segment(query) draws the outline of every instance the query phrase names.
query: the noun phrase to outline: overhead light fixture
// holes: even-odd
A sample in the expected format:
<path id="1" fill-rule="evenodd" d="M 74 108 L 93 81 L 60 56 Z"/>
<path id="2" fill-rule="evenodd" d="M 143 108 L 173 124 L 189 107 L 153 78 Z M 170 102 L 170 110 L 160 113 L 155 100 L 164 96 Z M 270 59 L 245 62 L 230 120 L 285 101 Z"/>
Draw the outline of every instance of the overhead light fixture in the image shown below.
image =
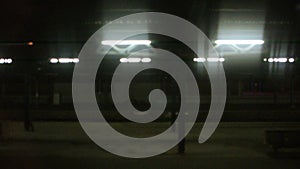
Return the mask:
<path id="1" fill-rule="evenodd" d="M 207 61 L 210 62 L 218 62 L 219 60 L 219 58 L 207 58 Z"/>
<path id="2" fill-rule="evenodd" d="M 279 62 L 283 63 L 287 62 L 288 59 L 286 58 L 276 58 L 278 59 L 274 62 Z"/>
<path id="3" fill-rule="evenodd" d="M 111 46 L 118 45 L 150 45 L 151 43 L 151 41 L 149 40 L 105 40 L 100 43 L 103 45 L 107 45 Z"/>
<path id="4" fill-rule="evenodd" d="M 151 58 L 143 58 L 142 57 L 141 62 L 146 63 L 147 63 L 151 62 Z"/>
<path id="5" fill-rule="evenodd" d="M 270 63 L 274 63 L 272 62 L 277 63 L 287 63 L 288 62 L 292 63 L 296 60 L 293 58 L 288 58 L 290 59 L 286 58 L 267 58 L 269 59 L 265 58 L 262 60 L 266 62 L 267 61 Z"/>
<path id="6" fill-rule="evenodd" d="M 204 58 L 194 58 L 193 61 L 196 62 L 205 62 L 207 60 Z"/>
<path id="7" fill-rule="evenodd" d="M 262 40 L 217 40 L 214 42 L 218 45 L 222 45 L 226 44 L 231 45 L 259 45 L 264 44 L 264 41 Z"/>
<path id="8" fill-rule="evenodd" d="M 223 62 L 226 60 L 223 58 L 207 58 L 207 61 L 210 62 Z"/>
<path id="9" fill-rule="evenodd" d="M 122 63 L 137 63 L 142 62 L 143 63 L 147 63 L 151 62 L 151 58 L 121 58 L 120 61 Z"/>
<path id="10" fill-rule="evenodd" d="M 289 62 L 291 63 L 295 62 L 295 59 L 293 58 L 289 58 Z"/>
<path id="11" fill-rule="evenodd" d="M 137 63 L 141 61 L 141 58 L 129 58 L 127 59 L 129 63 Z"/>
<path id="12" fill-rule="evenodd" d="M 268 61 L 270 63 L 274 62 L 274 59 L 273 58 L 269 58 Z"/>
<path id="13" fill-rule="evenodd" d="M 121 58 L 120 61 L 121 63 L 125 63 L 128 62 L 128 59 L 126 58 Z"/>
<path id="14" fill-rule="evenodd" d="M 79 62 L 79 58 L 73 58 L 73 63 L 78 63 Z"/>
<path id="15" fill-rule="evenodd" d="M 58 63 L 58 59 L 56 58 L 51 58 L 50 61 L 50 63 Z"/>
<path id="16" fill-rule="evenodd" d="M 60 58 L 58 59 L 59 63 L 72 63 L 72 59 L 70 58 Z"/>
<path id="17" fill-rule="evenodd" d="M 224 62 L 226 60 L 223 58 L 219 58 L 220 63 L 221 62 Z"/>
<path id="18" fill-rule="evenodd" d="M 193 61 L 196 62 L 202 62 L 202 63 L 207 61 L 208 62 L 224 62 L 225 60 L 225 58 L 206 58 L 208 59 L 204 58 L 194 58 Z"/>
<path id="19" fill-rule="evenodd" d="M 0 58 L 0 64 L 11 64 L 13 61 L 11 58 Z"/>
<path id="20" fill-rule="evenodd" d="M 56 64 L 57 63 L 63 63 L 61 64 L 66 63 L 78 63 L 79 61 L 79 59 L 77 58 L 51 58 L 50 61 L 50 63 Z"/>

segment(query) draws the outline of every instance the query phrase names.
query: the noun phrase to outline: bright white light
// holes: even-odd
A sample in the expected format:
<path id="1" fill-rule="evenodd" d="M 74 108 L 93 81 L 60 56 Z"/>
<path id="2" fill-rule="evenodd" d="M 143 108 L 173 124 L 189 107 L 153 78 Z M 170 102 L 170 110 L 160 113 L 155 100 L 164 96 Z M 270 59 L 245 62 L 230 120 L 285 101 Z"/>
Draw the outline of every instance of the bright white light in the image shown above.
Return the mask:
<path id="1" fill-rule="evenodd" d="M 277 61 L 278 62 L 284 63 L 287 62 L 287 58 L 278 58 Z"/>
<path id="2" fill-rule="evenodd" d="M 219 58 L 207 58 L 207 61 L 210 62 L 218 62 L 219 60 Z"/>
<path id="3" fill-rule="evenodd" d="M 194 58 L 193 61 L 196 62 L 205 62 L 207 60 L 204 58 Z"/>
<path id="4" fill-rule="evenodd" d="M 151 58 L 143 58 L 142 57 L 141 62 L 146 63 L 147 63 L 151 62 Z"/>
<path id="5" fill-rule="evenodd" d="M 264 44 L 264 41 L 262 40 L 217 40 L 214 42 L 218 45 L 228 44 L 233 45 L 259 45 Z"/>
<path id="6" fill-rule="evenodd" d="M 147 63 L 151 62 L 151 58 L 121 58 L 120 61 L 122 63 L 128 63 L 126 62 L 133 63 L 137 63 L 142 62 L 143 63 Z"/>
<path id="7" fill-rule="evenodd" d="M 104 45 L 108 45 L 112 46 L 115 45 L 150 45 L 151 43 L 151 41 L 149 40 L 119 40 L 121 41 L 115 40 L 104 40 L 106 41 L 102 41 L 101 44 Z"/>
<path id="8" fill-rule="evenodd" d="M 70 58 L 59 58 L 58 62 L 59 60 L 59 63 L 70 63 L 74 61 Z"/>
<path id="9" fill-rule="evenodd" d="M 196 62 L 202 62 L 202 63 L 206 61 L 207 60 L 209 62 L 224 62 L 225 60 L 225 58 L 206 58 L 208 59 L 202 58 L 194 58 L 193 61 Z"/>
<path id="10" fill-rule="evenodd" d="M 79 59 L 77 58 L 73 58 L 73 63 L 78 63 L 79 61 Z"/>
<path id="11" fill-rule="evenodd" d="M 12 63 L 12 59 L 8 58 L 10 59 L 7 59 L 7 63 L 10 64 Z"/>
<path id="12" fill-rule="evenodd" d="M 132 63 L 136 63 L 141 62 L 141 58 L 128 58 L 128 62 Z"/>
<path id="13" fill-rule="evenodd" d="M 264 58 L 263 61 L 266 62 L 267 60 L 267 58 Z"/>
<path id="14" fill-rule="evenodd" d="M 219 58 L 220 63 L 221 62 L 224 62 L 226 60 L 223 58 Z"/>
<path id="15" fill-rule="evenodd" d="M 289 62 L 292 63 L 296 60 L 293 58 L 289 58 Z"/>
<path id="16" fill-rule="evenodd" d="M 50 63 L 58 63 L 58 59 L 56 58 L 51 58 L 50 61 Z"/>
<path id="17" fill-rule="evenodd" d="M 56 64 L 57 63 L 78 63 L 79 62 L 79 58 L 51 58 L 50 61 L 50 63 Z"/>
<path id="18" fill-rule="evenodd" d="M 121 58 L 120 61 L 121 63 L 125 63 L 128 62 L 127 58 Z"/>
<path id="19" fill-rule="evenodd" d="M 270 63 L 276 62 L 276 63 L 280 62 L 278 63 L 285 63 L 289 60 L 286 58 L 270 58 L 266 59 L 265 57 L 264 61 L 266 61 L 266 60 Z M 294 59 L 292 58 L 290 58 L 289 61 L 290 63 L 290 59 Z M 292 60 L 291 60 L 292 62 L 294 61 Z"/>
<path id="20" fill-rule="evenodd" d="M 274 59 L 273 58 L 269 58 L 268 61 L 270 63 L 274 62 Z"/>
<path id="21" fill-rule="evenodd" d="M 14 61 L 10 58 L 6 59 L 7 58 L 1 58 L 0 60 L 0 64 L 10 64 Z"/>

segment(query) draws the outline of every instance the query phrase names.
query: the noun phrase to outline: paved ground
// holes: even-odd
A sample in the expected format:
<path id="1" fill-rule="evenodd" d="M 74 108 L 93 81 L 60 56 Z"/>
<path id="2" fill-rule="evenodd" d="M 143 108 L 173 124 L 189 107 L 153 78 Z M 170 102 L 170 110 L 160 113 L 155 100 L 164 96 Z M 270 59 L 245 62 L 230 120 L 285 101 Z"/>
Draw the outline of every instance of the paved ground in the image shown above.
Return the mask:
<path id="1" fill-rule="evenodd" d="M 155 157 L 143 159 L 129 159 L 116 156 L 102 150 L 88 139 L 77 123 L 67 122 L 68 123 L 60 122 L 43 122 L 35 123 L 36 132 L 30 133 L 24 132 L 21 123 L 4 122 L 3 125 L 2 141 L 0 143 L 0 169 L 20 169 L 51 168 L 63 169 L 76 168 L 99 169 L 104 168 L 115 169 L 122 168 L 139 169 L 168 168 L 172 169 L 197 168 L 221 168 L 254 169 L 252 168 L 288 169 L 299 168 L 300 164 L 300 149 L 282 149 L 276 155 L 269 146 L 264 144 L 264 130 L 274 128 L 299 128 L 300 123 L 222 123 L 209 141 L 201 145 L 196 142 L 201 128 L 201 124 L 197 124 L 190 133 L 187 138 L 186 151 L 184 155 L 177 154 L 177 147 L 174 148 L 164 154 Z M 146 133 L 154 134 L 167 126 L 167 123 L 154 124 L 145 128 L 137 128 L 133 125 L 124 123 L 114 123 L 113 126 L 120 129 L 125 128 L 124 132 L 135 131 L 135 135 L 140 136 Z"/>

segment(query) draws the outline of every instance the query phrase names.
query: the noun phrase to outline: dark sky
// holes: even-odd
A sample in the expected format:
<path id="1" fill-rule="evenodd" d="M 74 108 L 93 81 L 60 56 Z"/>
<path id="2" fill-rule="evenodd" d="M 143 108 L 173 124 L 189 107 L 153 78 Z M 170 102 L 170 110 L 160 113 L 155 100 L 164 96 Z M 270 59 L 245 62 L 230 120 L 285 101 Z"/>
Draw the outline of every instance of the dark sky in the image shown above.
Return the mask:
<path id="1" fill-rule="evenodd" d="M 87 34 L 91 33 L 93 29 L 89 30 L 84 24 L 88 21 L 102 20 L 109 19 L 114 19 L 125 14 L 147 11 L 157 11 L 169 13 L 179 16 L 192 21 L 196 19 L 201 12 L 207 8 L 223 8 L 222 6 L 229 6 L 232 8 L 239 9 L 252 8 L 261 9 L 263 4 L 267 3 L 267 9 L 274 9 L 274 16 L 277 12 L 278 17 L 283 17 L 292 11 L 298 11 L 299 15 L 299 3 L 295 0 L 280 1 L 258 0 L 249 2 L 244 0 L 224 0 L 221 2 L 214 0 L 215 1 L 197 0 L 182 1 L 134 0 L 97 0 L 87 1 L 53 0 L 19 0 L 9 1 L 0 1 L 0 18 L 1 22 L 0 33 L 0 40 L 3 41 L 41 40 L 61 39 L 68 38 L 63 35 L 65 33 L 70 35 L 70 32 Z M 215 4 L 215 6 L 207 6 L 208 2 L 211 4 Z M 86 38 L 84 34 L 82 38 Z M 70 40 L 75 40 L 70 37 Z"/>
<path id="2" fill-rule="evenodd" d="M 188 12 L 193 3 L 189 3 L 175 2 L 169 3 L 158 1 L 158 3 L 142 0 L 120 1 L 121 0 L 115 1 L 72 1 L 50 0 L 24 0 L 20 1 L 1 1 L 0 6 L 0 19 L 1 21 L 0 36 L 1 41 L 18 41 L 34 39 L 35 40 L 40 40 L 51 39 L 66 31 L 70 31 L 72 29 L 75 31 L 82 31 L 84 23 L 88 21 L 99 20 L 103 19 L 103 13 L 107 13 L 106 17 L 111 16 L 107 19 L 113 19 L 125 14 L 130 13 L 146 11 L 160 11 L 172 13 L 176 13 L 184 18 L 184 14 Z M 50 33 L 45 33 L 46 31 Z"/>
<path id="3" fill-rule="evenodd" d="M 70 42 L 85 42 L 101 25 L 85 24 L 89 22 L 111 20 L 131 13 L 147 11 L 156 11 L 174 14 L 190 21 L 195 24 L 196 21 L 209 16 L 203 15 L 203 11 L 210 10 L 228 8 L 235 10 L 242 9 L 253 9 L 266 10 L 267 14 L 267 19 L 272 20 L 293 20 L 299 28 L 299 3 L 295 0 L 278 1 L 264 0 L 247 1 L 249 0 L 199 0 L 177 1 L 139 0 L 94 0 L 90 1 L 50 0 L 8 0 L 0 2 L 0 19 L 1 23 L 0 32 L 0 46 L 2 54 L 9 50 L 8 54 L 19 51 L 18 47 L 9 45 L 15 42 L 19 43 L 28 41 L 41 42 L 40 44 L 49 44 L 48 47 L 43 46 L 43 50 L 59 50 L 73 47 L 60 43 L 65 41 Z M 74 44 L 75 53 L 80 49 L 80 45 Z M 36 51 L 40 50 L 36 46 Z"/>

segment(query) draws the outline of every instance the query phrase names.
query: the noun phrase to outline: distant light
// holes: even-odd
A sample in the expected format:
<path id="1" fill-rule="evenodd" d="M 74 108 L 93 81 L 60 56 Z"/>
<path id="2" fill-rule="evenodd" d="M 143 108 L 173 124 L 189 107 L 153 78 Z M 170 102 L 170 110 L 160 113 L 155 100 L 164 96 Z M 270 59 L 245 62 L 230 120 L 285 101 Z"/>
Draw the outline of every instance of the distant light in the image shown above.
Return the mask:
<path id="1" fill-rule="evenodd" d="M 8 58 L 10 59 L 7 59 L 7 63 L 10 64 L 12 63 L 12 59 Z"/>
<path id="2" fill-rule="evenodd" d="M 121 58 L 120 61 L 122 63 L 137 63 L 142 62 L 143 63 L 147 63 L 151 62 L 151 58 Z"/>
<path id="3" fill-rule="evenodd" d="M 269 58 L 268 61 L 270 63 L 274 62 L 274 59 L 273 58 Z"/>
<path id="4" fill-rule="evenodd" d="M 0 58 L 0 64 L 11 64 L 13 61 L 11 58 Z"/>
<path id="5" fill-rule="evenodd" d="M 60 58 L 58 59 L 59 63 L 71 63 L 72 61 L 72 59 L 70 58 Z"/>
<path id="6" fill-rule="evenodd" d="M 125 63 L 128 62 L 127 58 L 121 58 L 120 61 L 121 63 Z"/>
<path id="7" fill-rule="evenodd" d="M 52 63 L 58 63 L 58 59 L 56 58 L 51 58 L 50 61 Z"/>
<path id="8" fill-rule="evenodd" d="M 285 58 L 270 58 L 266 59 L 265 57 L 264 61 L 268 60 L 267 61 L 270 63 L 274 63 L 272 62 L 279 63 L 285 63 L 289 61 L 290 63 L 294 62 L 294 58 L 289 58 L 291 59 Z"/>
<path id="9" fill-rule="evenodd" d="M 35 44 L 31 41 L 26 44 L 29 46 L 33 46 Z"/>
<path id="10" fill-rule="evenodd" d="M 196 62 L 205 62 L 207 60 L 204 58 L 194 58 L 193 61 Z"/>
<path id="11" fill-rule="evenodd" d="M 141 61 L 141 58 L 128 58 L 128 62 L 131 63 L 137 63 Z"/>
<path id="12" fill-rule="evenodd" d="M 223 58 L 219 58 L 220 63 L 221 62 L 224 62 L 226 60 Z"/>
<path id="13" fill-rule="evenodd" d="M 121 41 L 115 40 L 105 40 L 100 43 L 103 45 L 107 45 L 111 46 L 116 45 L 150 45 L 151 43 L 151 41 L 149 40 L 119 40 Z"/>
<path id="14" fill-rule="evenodd" d="M 79 59 L 77 58 L 73 58 L 73 63 L 78 63 L 79 61 Z"/>
<path id="15" fill-rule="evenodd" d="M 266 62 L 267 60 L 267 58 L 264 58 L 263 61 Z"/>
<path id="16" fill-rule="evenodd" d="M 287 62 L 287 58 L 278 58 L 277 61 L 278 62 L 284 63 Z"/>
<path id="17" fill-rule="evenodd" d="M 225 58 L 206 58 L 208 59 L 202 58 L 194 58 L 193 61 L 196 62 L 202 62 L 202 63 L 206 61 L 211 62 L 224 62 L 225 60 Z"/>
<path id="18" fill-rule="evenodd" d="M 259 45 L 264 44 L 264 41 L 262 40 L 217 40 L 214 42 L 218 45 L 228 44 L 235 45 Z"/>
<path id="19" fill-rule="evenodd" d="M 78 63 L 79 61 L 79 59 L 77 58 L 51 58 L 50 61 L 50 63 L 56 64 L 57 63 Z"/>
<path id="20" fill-rule="evenodd" d="M 143 58 L 140 60 L 144 63 L 148 63 L 151 62 L 151 58 Z"/>
<path id="21" fill-rule="evenodd" d="M 218 62 L 219 60 L 219 58 L 207 58 L 207 61 L 210 62 Z"/>
<path id="22" fill-rule="evenodd" d="M 289 62 L 292 63 L 296 60 L 293 58 L 289 58 Z"/>

